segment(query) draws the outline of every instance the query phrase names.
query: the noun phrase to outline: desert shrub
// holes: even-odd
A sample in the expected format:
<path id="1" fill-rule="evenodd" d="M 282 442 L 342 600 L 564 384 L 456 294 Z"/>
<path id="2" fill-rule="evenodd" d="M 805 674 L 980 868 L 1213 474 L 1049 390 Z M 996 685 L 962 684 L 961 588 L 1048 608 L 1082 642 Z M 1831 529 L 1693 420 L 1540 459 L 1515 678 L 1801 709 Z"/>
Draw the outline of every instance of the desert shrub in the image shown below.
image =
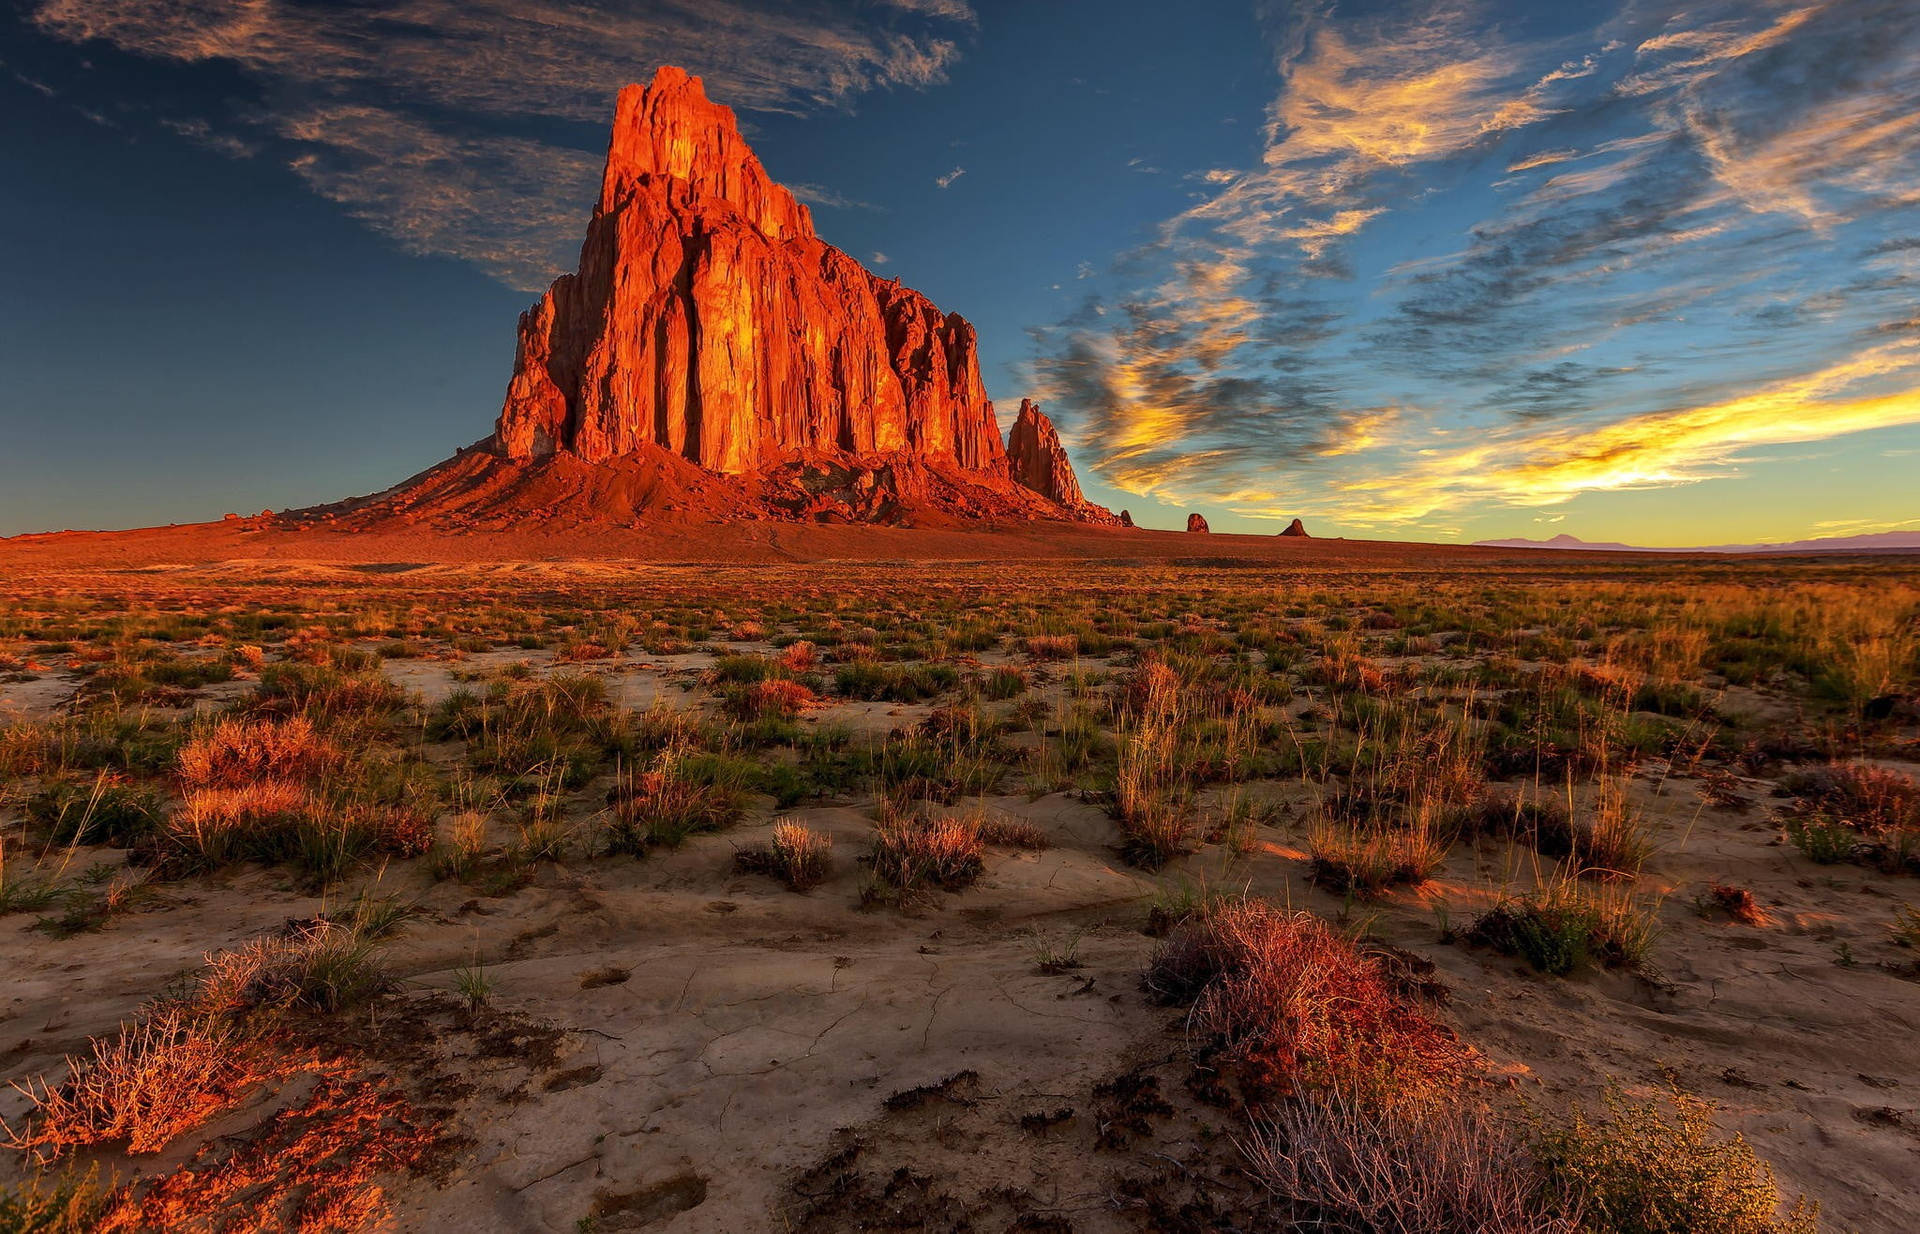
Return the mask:
<path id="1" fill-rule="evenodd" d="M 1017 666 L 1000 666 L 993 669 L 982 681 L 981 694 L 985 699 L 997 701 L 1013 698 L 1025 693 L 1029 685 L 1026 672 Z"/>
<path id="2" fill-rule="evenodd" d="M 295 926 L 287 934 L 259 937 L 234 949 L 210 955 L 191 992 L 191 1007 L 200 1014 L 229 1016 L 264 1010 L 306 1009 L 331 1012 L 361 1003 L 386 990 L 391 982 L 379 957 L 379 930 L 382 914 L 372 912 L 343 924 L 322 918 Z"/>
<path id="3" fill-rule="evenodd" d="M 631 715 L 612 709 L 604 679 L 586 674 L 558 673 L 544 679 L 512 679 L 493 682 L 484 696 L 457 690 L 437 706 L 428 719 L 428 734 L 438 739 L 465 738 L 469 744 L 469 760 L 478 771 L 510 778 L 514 792 L 532 791 L 557 773 L 561 788 L 582 786 L 602 760 L 611 755 L 632 756 L 638 743 Z"/>
<path id="4" fill-rule="evenodd" d="M 641 855 L 654 844 L 675 847 L 694 834 L 718 830 L 736 823 L 745 812 L 743 795 L 737 783 L 710 777 L 703 779 L 694 774 L 688 751 L 681 747 L 671 747 L 657 755 L 648 770 L 626 776 L 609 794 L 614 810 L 607 845 L 609 853 Z"/>
<path id="5" fill-rule="evenodd" d="M 1773 1173 L 1739 1134 L 1722 1137 L 1713 1125 L 1710 1108 L 1701 1100 L 1673 1090 L 1664 1102 L 1633 1102 L 1616 1091 L 1606 1095 L 1604 1116 L 1597 1119 L 1579 1109 L 1566 1125 L 1543 1131 L 1541 1152 L 1555 1189 L 1566 1204 L 1581 1209 L 1584 1230 L 1605 1234 L 1814 1234 L 1818 1210 L 1799 1200 L 1783 1214 Z"/>
<path id="6" fill-rule="evenodd" d="M 320 735 L 305 715 L 295 715 L 282 720 L 248 717 L 228 717 L 194 734 L 178 752 L 178 769 L 182 782 L 190 788 L 239 788 L 261 780 L 308 781 L 336 768 L 342 760 L 341 752 L 332 742 Z"/>
<path id="7" fill-rule="evenodd" d="M 880 821 L 867 860 L 876 878 L 899 893 L 910 893 L 931 887 L 957 892 L 972 884 L 984 871 L 983 842 L 976 822 L 951 816 L 930 817 L 900 814 Z"/>
<path id="8" fill-rule="evenodd" d="M 1285 912 L 1257 899 L 1213 904 L 1175 927 L 1154 953 L 1146 975 L 1147 989 L 1164 1002 L 1192 1004 L 1187 1024 L 1201 1051 L 1233 1066 L 1251 1093 L 1288 1093 L 1303 1087 L 1337 1085 L 1415 1095 L 1450 1083 L 1466 1065 L 1470 1053 L 1447 1031 L 1399 996 L 1378 965 L 1316 917 L 1304 912 Z"/>
<path id="9" fill-rule="evenodd" d="M 1031 657 L 1037 660 L 1068 659 L 1078 654 L 1080 650 L 1080 642 L 1077 636 L 1070 634 L 1042 634 L 1029 636 L 1022 640 L 1022 648 Z"/>
<path id="10" fill-rule="evenodd" d="M 212 657 L 184 657 L 162 654 L 143 658 L 134 657 L 119 659 L 101 666 L 88 677 L 81 692 L 88 697 L 104 697 L 119 705 L 142 703 L 168 705 L 188 702 L 187 695 L 205 685 L 230 680 L 234 670 L 228 659 Z"/>
<path id="11" fill-rule="evenodd" d="M 1571 878 L 1555 878 L 1530 895 L 1504 899 L 1468 926 L 1466 940 L 1524 959 L 1536 970 L 1553 975 L 1565 975 L 1587 964 L 1638 969 L 1647 963 L 1656 927 L 1652 913 L 1628 894 L 1587 888 Z"/>
<path id="12" fill-rule="evenodd" d="M 1849 826 L 1817 816 L 1788 816 L 1786 828 L 1788 839 L 1809 859 L 1818 864 L 1835 864 L 1852 860 L 1857 850 L 1862 847 L 1858 834 Z"/>
<path id="13" fill-rule="evenodd" d="M 1427 881 L 1440 868 L 1447 854 L 1447 846 L 1433 836 L 1426 827 L 1354 829 L 1323 823 L 1316 825 L 1309 833 L 1309 877 L 1317 884 L 1340 895 L 1376 896 L 1396 885 L 1418 885 Z"/>
<path id="14" fill-rule="evenodd" d="M 269 865 L 287 863 L 316 879 L 332 882 L 377 853 L 408 857 L 426 852 L 432 840 L 431 821 L 414 807 L 363 802 L 332 802 L 301 785 L 282 781 L 259 781 L 242 787 L 197 789 L 189 792 L 149 855 L 162 869 L 176 873 L 210 869 L 247 860 Z"/>
<path id="15" fill-rule="evenodd" d="M 1789 775 L 1782 786 L 1810 813 L 1817 813 L 1860 832 L 1873 833 L 1920 827 L 1920 783 L 1898 771 L 1864 764 L 1837 763 Z"/>
<path id="16" fill-rule="evenodd" d="M 100 1183 L 97 1164 L 83 1172 L 71 1167 L 55 1173 L 34 1175 L 19 1185 L 0 1184 L 0 1234 L 90 1234 L 99 1228 L 99 1222 L 110 1201 L 110 1190 Z"/>
<path id="17" fill-rule="evenodd" d="M 1478 1107 L 1458 1098 L 1412 1102 L 1372 1102 L 1337 1089 L 1307 1095 L 1281 1105 L 1269 1118 L 1257 1120 L 1243 1147 L 1253 1179 L 1313 1228 L 1362 1234 L 1576 1234 L 1582 1227 L 1544 1196 L 1545 1173 L 1516 1135 Z"/>
<path id="18" fill-rule="evenodd" d="M 486 815 L 477 811 L 463 811 L 451 819 L 445 836 L 434 839 L 429 852 L 429 864 L 436 879 L 466 881 L 480 869 L 488 849 L 486 837 Z"/>
<path id="19" fill-rule="evenodd" d="M 948 664 L 929 664 L 909 665 L 856 662 L 842 665 L 835 673 L 835 691 L 845 697 L 868 701 L 919 702 L 953 688 L 959 683 L 959 672 Z"/>
<path id="20" fill-rule="evenodd" d="M 766 680 L 774 675 L 779 665 L 776 660 L 751 654 L 729 654 L 718 657 L 706 675 L 708 681 L 717 684 L 755 684 Z"/>
<path id="21" fill-rule="evenodd" d="M 831 837 L 793 820 L 780 820 L 775 823 L 768 846 L 745 849 L 735 854 L 735 868 L 741 872 L 762 874 L 779 879 L 793 891 L 805 891 L 822 882 L 828 873 Z"/>
<path id="22" fill-rule="evenodd" d="M 56 1087 L 42 1081 L 22 1087 L 34 1105 L 21 1129 L 8 1128 L 8 1145 L 47 1162 L 75 1149 L 125 1141 L 133 1153 L 157 1152 L 182 1131 L 195 1125 L 227 1101 L 225 1089 L 244 1073 L 233 1030 L 221 1021 L 172 1006 L 121 1030 L 113 1039 L 94 1039 L 90 1058 L 68 1059 L 68 1077 Z"/>
<path id="23" fill-rule="evenodd" d="M 1003 773 L 990 741 L 972 742 L 961 732 L 950 732 L 944 736 L 931 736 L 922 728 L 902 732 L 897 730 L 874 748 L 847 752 L 848 772 L 872 781 L 876 796 L 903 801 L 951 802 L 960 797 L 984 795 L 993 791 Z"/>
<path id="24" fill-rule="evenodd" d="M 978 825 L 978 833 L 983 843 L 992 846 L 1034 851 L 1043 851 L 1051 847 L 1051 841 L 1043 829 L 1031 821 L 999 815 L 983 818 Z"/>
<path id="25" fill-rule="evenodd" d="M 406 691 L 375 671 L 345 672 L 331 665 L 288 662 L 265 666 L 250 705 L 252 709 L 285 715 L 302 714 L 323 724 L 350 717 L 388 715 L 406 706 Z"/>
<path id="26" fill-rule="evenodd" d="M 44 830 L 50 843 L 61 845 L 78 844 L 100 844 L 128 848 L 154 832 L 165 818 L 165 807 L 155 791 L 99 778 L 89 785 L 56 782 L 29 798 L 26 807 L 29 820 Z"/>
<path id="27" fill-rule="evenodd" d="M 767 678 L 750 685 L 735 687 L 725 694 L 725 706 L 728 713 L 743 721 L 754 722 L 771 719 L 790 720 L 797 718 L 816 698 L 812 690 L 802 682 L 781 678 Z"/>

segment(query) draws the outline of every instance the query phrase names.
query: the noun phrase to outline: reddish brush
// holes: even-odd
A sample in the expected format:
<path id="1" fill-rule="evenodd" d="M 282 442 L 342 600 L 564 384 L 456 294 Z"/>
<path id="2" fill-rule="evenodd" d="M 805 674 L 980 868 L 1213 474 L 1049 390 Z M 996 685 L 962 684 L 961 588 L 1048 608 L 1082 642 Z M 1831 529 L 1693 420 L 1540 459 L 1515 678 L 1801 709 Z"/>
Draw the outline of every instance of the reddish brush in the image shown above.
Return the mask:
<path id="1" fill-rule="evenodd" d="M 1770 919 L 1749 890 L 1722 883 L 1716 880 L 1710 885 L 1707 898 L 1711 905 L 1725 912 L 1733 920 L 1741 924 L 1756 927 L 1768 924 Z"/>
<path id="2" fill-rule="evenodd" d="M 1157 951 L 1147 974 L 1148 987 L 1167 1001 L 1192 1001 L 1189 1026 L 1203 1045 L 1236 1067 L 1250 1096 L 1263 1099 L 1319 1084 L 1387 1085 L 1400 1092 L 1423 1092 L 1453 1082 L 1472 1055 L 1451 1033 L 1398 996 L 1377 965 L 1321 920 L 1305 912 L 1284 912 L 1258 900 L 1226 903 L 1181 924 Z"/>

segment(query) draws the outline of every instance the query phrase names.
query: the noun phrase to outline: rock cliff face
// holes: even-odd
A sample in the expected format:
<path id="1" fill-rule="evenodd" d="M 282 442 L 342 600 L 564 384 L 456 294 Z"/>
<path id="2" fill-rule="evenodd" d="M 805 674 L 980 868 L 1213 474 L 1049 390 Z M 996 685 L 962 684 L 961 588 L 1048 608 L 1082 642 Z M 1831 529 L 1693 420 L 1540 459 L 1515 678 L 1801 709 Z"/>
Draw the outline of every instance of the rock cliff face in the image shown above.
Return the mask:
<path id="1" fill-rule="evenodd" d="M 1075 507 L 1085 501 L 1056 430 L 1049 418 L 1031 400 L 1023 399 L 1016 419 L 1008 434 L 1007 455 L 1009 474 L 1019 484 L 1061 505 Z"/>
<path id="2" fill-rule="evenodd" d="M 645 88 L 632 84 L 620 92 L 603 183 L 575 274 L 562 276 L 521 320 L 515 368 L 491 444 L 494 453 L 523 463 L 563 453 L 596 463 L 656 446 L 712 472 L 752 473 L 805 453 L 898 454 L 1004 475 L 1005 458 L 992 405 L 983 392 L 973 326 L 894 280 L 881 279 L 815 236 L 809 211 L 770 178 L 739 134 L 731 110 L 707 100 L 700 80 L 668 66 Z M 1079 492 L 1067 467 L 1059 491 Z"/>
<path id="3" fill-rule="evenodd" d="M 1295 517 L 1285 529 L 1278 534 L 1283 537 L 1310 538 L 1301 519 Z"/>
<path id="4" fill-rule="evenodd" d="M 1207 533 L 1211 531 L 1205 516 L 1195 511 L 1189 514 L 1186 527 L 1188 533 Z"/>

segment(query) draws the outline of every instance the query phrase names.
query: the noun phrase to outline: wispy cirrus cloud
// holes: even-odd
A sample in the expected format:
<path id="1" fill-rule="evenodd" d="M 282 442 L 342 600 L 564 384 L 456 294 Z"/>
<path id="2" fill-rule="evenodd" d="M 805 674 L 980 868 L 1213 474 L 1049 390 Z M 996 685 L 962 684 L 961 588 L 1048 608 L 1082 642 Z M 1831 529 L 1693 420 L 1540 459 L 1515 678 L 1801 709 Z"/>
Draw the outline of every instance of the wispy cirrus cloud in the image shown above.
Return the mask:
<path id="1" fill-rule="evenodd" d="M 254 86 L 255 97 L 215 114 L 168 118 L 174 127 L 237 157 L 256 150 L 283 160 L 315 189 L 413 252 L 449 255 L 475 263 L 514 286 L 535 289 L 568 263 L 603 151 L 566 125 L 604 126 L 619 86 L 672 62 L 706 77 L 713 95 L 742 110 L 796 114 L 845 106 L 870 90 L 922 87 L 942 80 L 978 19 L 964 0 L 891 0 L 854 10 L 817 0 L 670 0 L 639 6 L 607 0 L 377 0 L 345 6 L 287 0 L 42 0 L 30 15 L 35 28 L 56 39 L 83 46 L 100 40 L 138 57 L 184 65 L 229 66 Z"/>
<path id="2" fill-rule="evenodd" d="M 1316 511 L 1385 528 L 1524 502 L 1558 503 L 1582 492 L 1687 484 L 1737 471 L 1749 447 L 1911 424 L 1912 387 L 1842 397 L 1824 385 L 1898 358 L 1904 372 L 1920 252 L 1897 246 L 1920 229 L 1920 11 L 1891 0 L 1726 0 L 1685 6 L 1624 0 L 1583 32 L 1538 35 L 1507 6 L 1417 1 L 1356 13 L 1339 4 L 1286 12 L 1269 25 L 1279 82 L 1256 167 L 1231 177 L 1108 272 L 1078 313 L 1036 334 L 1035 374 L 1110 484 L 1182 504 L 1212 503 L 1266 518 Z"/>

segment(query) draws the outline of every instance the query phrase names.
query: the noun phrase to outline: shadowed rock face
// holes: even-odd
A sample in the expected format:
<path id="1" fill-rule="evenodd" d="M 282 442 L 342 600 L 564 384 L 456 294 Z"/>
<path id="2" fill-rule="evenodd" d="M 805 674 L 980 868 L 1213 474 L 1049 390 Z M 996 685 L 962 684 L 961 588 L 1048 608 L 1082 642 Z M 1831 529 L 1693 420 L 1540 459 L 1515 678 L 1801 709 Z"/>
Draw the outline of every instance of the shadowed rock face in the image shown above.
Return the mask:
<path id="1" fill-rule="evenodd" d="M 574 275 L 563 275 L 520 321 L 517 359 L 491 448 L 516 462 L 566 453 L 597 463 L 655 445 L 711 471 L 739 474 L 757 470 L 795 452 L 901 453 L 1004 474 L 1004 454 L 994 413 L 981 381 L 973 326 L 894 280 L 881 279 L 815 236 L 808 210 L 769 177 L 739 134 L 731 110 L 708 101 L 698 78 L 666 66 L 646 88 L 630 84 L 619 95 L 603 184 Z"/>
<path id="2" fill-rule="evenodd" d="M 1309 534 L 1304 527 L 1303 523 L 1299 518 L 1295 518 L 1290 523 L 1287 528 L 1278 534 L 1286 537 L 1309 538 Z"/>
<path id="3" fill-rule="evenodd" d="M 1201 513 L 1189 513 L 1186 530 L 1191 533 L 1206 533 L 1211 531 L 1206 519 Z"/>

